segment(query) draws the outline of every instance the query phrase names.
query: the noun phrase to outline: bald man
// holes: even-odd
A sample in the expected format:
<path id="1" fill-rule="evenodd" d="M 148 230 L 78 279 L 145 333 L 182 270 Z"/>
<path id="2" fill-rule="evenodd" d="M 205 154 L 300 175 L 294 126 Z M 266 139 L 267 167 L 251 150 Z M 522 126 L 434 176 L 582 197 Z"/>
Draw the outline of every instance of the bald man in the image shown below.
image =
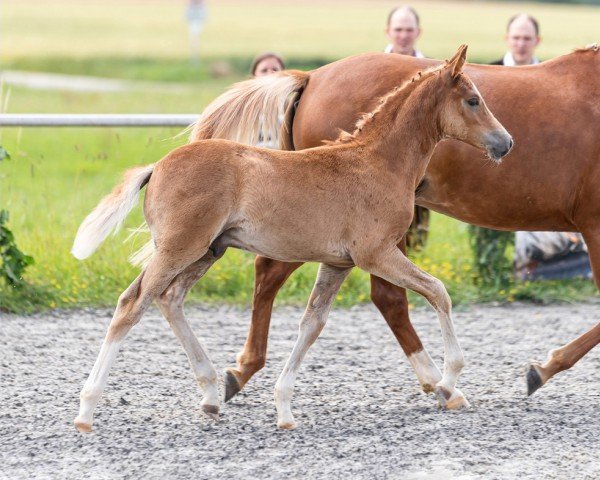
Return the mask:
<path id="1" fill-rule="evenodd" d="M 508 51 L 501 60 L 491 63 L 495 65 L 515 66 L 524 65 L 530 65 L 539 63 L 538 59 L 535 55 L 535 49 L 541 40 L 539 34 L 539 25 L 536 19 L 529 15 L 525 14 L 518 14 L 511 18 L 508 23 L 505 38 Z"/>
<path id="2" fill-rule="evenodd" d="M 424 58 L 423 54 L 415 48 L 415 44 L 421 33 L 420 22 L 419 16 L 413 8 L 409 6 L 402 6 L 394 9 L 388 15 L 387 27 L 385 31 L 391 42 L 385 49 L 385 53 L 394 53 L 408 55 L 420 58 Z"/>

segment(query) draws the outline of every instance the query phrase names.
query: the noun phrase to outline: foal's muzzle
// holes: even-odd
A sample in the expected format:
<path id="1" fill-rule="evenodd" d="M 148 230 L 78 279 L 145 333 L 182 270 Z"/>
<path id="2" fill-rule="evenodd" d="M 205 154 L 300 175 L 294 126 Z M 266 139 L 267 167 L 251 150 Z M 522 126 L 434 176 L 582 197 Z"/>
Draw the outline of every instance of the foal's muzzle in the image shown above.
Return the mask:
<path id="1" fill-rule="evenodd" d="M 491 133 L 485 135 L 485 144 L 488 156 L 494 161 L 498 163 L 500 162 L 502 158 L 508 154 L 512 148 L 514 143 L 512 137 L 505 131 L 501 130 L 497 130 Z"/>

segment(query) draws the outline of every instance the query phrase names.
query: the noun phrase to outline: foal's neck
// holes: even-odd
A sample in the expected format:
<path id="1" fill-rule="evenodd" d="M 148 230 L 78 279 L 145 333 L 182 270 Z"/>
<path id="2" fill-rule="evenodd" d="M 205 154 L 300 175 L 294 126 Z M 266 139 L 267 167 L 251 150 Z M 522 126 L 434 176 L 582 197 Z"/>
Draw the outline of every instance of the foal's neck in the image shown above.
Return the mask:
<path id="1" fill-rule="evenodd" d="M 402 171 L 403 175 L 415 176 L 420 180 L 424 173 L 435 146 L 442 138 L 442 132 L 439 123 L 440 103 L 439 70 L 424 73 L 423 78 L 417 78 L 389 94 L 378 108 L 366 116 L 358 125 L 353 138 L 370 151 L 371 155 L 367 155 L 367 161 L 384 162 L 388 168 L 394 171 Z"/>

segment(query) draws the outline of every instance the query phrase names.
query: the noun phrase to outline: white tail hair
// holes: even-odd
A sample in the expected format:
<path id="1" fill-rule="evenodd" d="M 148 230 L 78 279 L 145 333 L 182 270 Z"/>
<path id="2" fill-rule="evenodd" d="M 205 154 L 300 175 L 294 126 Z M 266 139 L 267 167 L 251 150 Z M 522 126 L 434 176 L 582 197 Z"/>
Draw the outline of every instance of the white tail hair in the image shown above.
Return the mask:
<path id="1" fill-rule="evenodd" d="M 293 92 L 303 88 L 308 80 L 309 73 L 298 71 L 285 71 L 280 73 L 256 78 L 237 83 L 207 106 L 199 119 L 193 127 L 190 137 L 191 142 L 203 139 L 218 138 L 231 140 L 251 145 L 257 144 L 261 136 L 268 139 L 275 144 L 279 144 L 280 130 L 280 118 L 284 113 L 286 101 Z"/>
<path id="2" fill-rule="evenodd" d="M 131 169 L 124 173 L 124 181 L 115 188 L 112 193 L 103 198 L 95 209 L 88 215 L 79 228 L 71 252 L 76 258 L 81 259 L 89 257 L 99 246 L 109 234 L 113 230 L 117 231 L 124 220 L 138 202 L 139 192 L 149 180 L 154 168 L 154 164 Z"/>

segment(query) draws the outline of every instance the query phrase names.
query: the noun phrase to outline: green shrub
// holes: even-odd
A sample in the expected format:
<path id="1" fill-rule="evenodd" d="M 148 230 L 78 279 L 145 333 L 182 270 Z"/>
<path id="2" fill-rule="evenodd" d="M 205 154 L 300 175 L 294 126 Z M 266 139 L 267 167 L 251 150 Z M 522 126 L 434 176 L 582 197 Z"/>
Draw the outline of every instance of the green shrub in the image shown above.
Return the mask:
<path id="1" fill-rule="evenodd" d="M 5 210 L 0 210 L 0 275 L 5 281 L 9 285 L 13 287 L 19 287 L 23 285 L 23 274 L 26 268 L 35 262 L 32 257 L 21 252 L 17 246 L 12 232 L 7 225 L 9 218 L 9 213 Z M 0 161 L 10 158 L 10 154 L 0 145 Z"/>

